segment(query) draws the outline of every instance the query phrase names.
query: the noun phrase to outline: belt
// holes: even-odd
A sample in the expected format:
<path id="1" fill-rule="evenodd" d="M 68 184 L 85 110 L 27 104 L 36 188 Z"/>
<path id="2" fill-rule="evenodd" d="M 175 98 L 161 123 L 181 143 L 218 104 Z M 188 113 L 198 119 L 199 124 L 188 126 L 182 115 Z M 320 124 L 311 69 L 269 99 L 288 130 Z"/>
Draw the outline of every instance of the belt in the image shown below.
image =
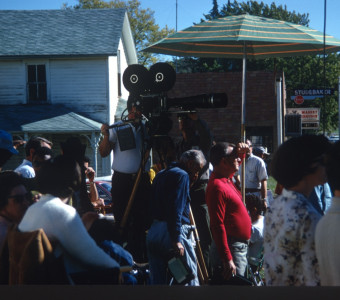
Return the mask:
<path id="1" fill-rule="evenodd" d="M 245 188 L 245 192 L 251 193 L 256 192 L 262 191 L 260 190 L 262 189 L 254 188 Z"/>
<path id="2" fill-rule="evenodd" d="M 228 237 L 227 238 L 228 242 L 232 243 L 237 242 L 243 243 L 249 245 L 249 240 L 240 239 L 235 237 L 230 236 Z"/>

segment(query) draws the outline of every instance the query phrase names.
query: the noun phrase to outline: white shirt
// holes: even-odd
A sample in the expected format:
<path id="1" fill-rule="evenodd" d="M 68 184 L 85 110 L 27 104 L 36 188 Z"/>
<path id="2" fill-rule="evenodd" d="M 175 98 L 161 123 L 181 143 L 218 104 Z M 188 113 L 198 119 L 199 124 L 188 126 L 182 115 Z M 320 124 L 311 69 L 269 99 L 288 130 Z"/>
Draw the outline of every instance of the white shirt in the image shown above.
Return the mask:
<path id="1" fill-rule="evenodd" d="M 34 170 L 31 162 L 25 159 L 24 159 L 21 165 L 18 166 L 14 171 L 18 173 L 25 178 L 31 178 L 35 177 L 35 172 Z"/>
<path id="2" fill-rule="evenodd" d="M 256 222 L 252 224 L 252 230 L 251 234 L 250 243 L 248 250 L 248 256 L 258 258 L 260 255 L 262 251 L 263 245 L 263 234 L 264 222 L 264 218 L 265 217 L 261 216 L 260 217 Z"/>
<path id="3" fill-rule="evenodd" d="M 115 144 L 114 151 L 114 157 L 112 165 L 112 170 L 115 171 L 128 174 L 137 173 L 140 167 L 142 156 L 141 150 L 142 148 L 142 129 L 140 125 L 137 129 L 130 123 L 126 123 L 126 125 L 112 128 L 109 131 L 109 141 Z M 128 129 L 129 127 L 132 133 L 132 139 L 134 139 L 135 147 L 131 149 L 125 150 L 122 151 L 119 139 L 117 133 L 118 130 L 124 130 Z M 147 172 L 150 168 L 150 161 L 146 166 Z M 118 125 L 123 124 L 122 120 L 116 123 Z M 130 143 L 134 141 L 129 140 Z"/>
<path id="4" fill-rule="evenodd" d="M 251 153 L 250 157 L 245 160 L 245 187 L 248 188 L 255 188 L 260 189 L 261 187 L 261 181 L 263 180 L 267 180 L 268 178 L 265 162 L 260 158 L 252 154 Z M 242 168 L 240 168 L 239 171 L 240 176 L 242 176 Z"/>
<path id="5" fill-rule="evenodd" d="M 321 285 L 326 286 L 340 286 L 340 240 L 339 236 L 340 220 L 340 197 L 332 197 L 332 203 L 329 209 L 326 213 L 321 219 L 316 228 L 315 237 L 315 242 L 316 252 L 319 264 L 320 272 Z"/>
<path id="6" fill-rule="evenodd" d="M 80 217 L 74 208 L 64 203 L 58 198 L 51 195 L 43 195 L 40 200 L 29 207 L 18 227 L 20 231 L 26 232 L 35 230 L 42 228 L 51 242 L 55 241 L 57 243 L 53 251 L 58 258 L 62 253 L 64 256 L 65 268 L 68 273 L 83 271 L 92 267 L 105 268 L 110 268 L 119 267 L 118 263 L 101 249 L 89 235 Z"/>

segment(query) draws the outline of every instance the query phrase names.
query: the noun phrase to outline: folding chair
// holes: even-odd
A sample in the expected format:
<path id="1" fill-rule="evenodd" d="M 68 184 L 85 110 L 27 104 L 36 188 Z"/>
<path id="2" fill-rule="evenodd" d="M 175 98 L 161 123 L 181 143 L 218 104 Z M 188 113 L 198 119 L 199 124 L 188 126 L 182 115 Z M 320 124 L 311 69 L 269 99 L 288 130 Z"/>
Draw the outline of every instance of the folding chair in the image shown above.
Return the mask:
<path id="1" fill-rule="evenodd" d="M 263 260 L 264 262 L 263 256 L 263 252 L 262 252 L 260 257 L 259 258 L 253 257 L 248 257 L 247 276 L 250 281 L 256 286 L 264 286 L 265 284 L 263 280 L 260 272 L 263 266 Z"/>

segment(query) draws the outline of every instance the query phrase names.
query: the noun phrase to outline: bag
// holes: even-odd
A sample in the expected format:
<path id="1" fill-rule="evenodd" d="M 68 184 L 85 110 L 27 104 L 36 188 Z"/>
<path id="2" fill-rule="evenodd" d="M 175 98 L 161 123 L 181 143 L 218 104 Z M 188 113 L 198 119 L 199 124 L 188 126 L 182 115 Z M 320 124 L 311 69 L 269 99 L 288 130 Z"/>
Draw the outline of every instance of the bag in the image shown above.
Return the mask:
<path id="1" fill-rule="evenodd" d="M 186 261 L 184 256 L 172 256 L 168 261 L 168 270 L 171 275 L 175 280 L 177 284 L 184 285 L 188 283 L 195 278 L 195 277 L 192 271 L 188 265 Z"/>

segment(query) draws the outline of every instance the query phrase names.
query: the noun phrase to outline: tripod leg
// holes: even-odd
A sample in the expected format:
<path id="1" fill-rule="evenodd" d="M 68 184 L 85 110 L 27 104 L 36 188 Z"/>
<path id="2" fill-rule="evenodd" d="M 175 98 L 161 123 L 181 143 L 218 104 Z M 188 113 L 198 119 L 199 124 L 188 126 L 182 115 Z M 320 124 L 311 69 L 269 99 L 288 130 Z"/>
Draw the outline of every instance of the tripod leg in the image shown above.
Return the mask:
<path id="1" fill-rule="evenodd" d="M 205 263 L 202 251 L 200 246 L 199 237 L 195 222 L 194 217 L 190 206 L 190 209 L 189 214 L 191 223 L 194 227 L 194 234 L 196 245 L 196 252 L 197 260 L 198 270 L 201 270 L 202 276 L 202 282 L 205 282 L 203 283 L 208 284 L 209 280 L 209 277 L 207 269 Z"/>

